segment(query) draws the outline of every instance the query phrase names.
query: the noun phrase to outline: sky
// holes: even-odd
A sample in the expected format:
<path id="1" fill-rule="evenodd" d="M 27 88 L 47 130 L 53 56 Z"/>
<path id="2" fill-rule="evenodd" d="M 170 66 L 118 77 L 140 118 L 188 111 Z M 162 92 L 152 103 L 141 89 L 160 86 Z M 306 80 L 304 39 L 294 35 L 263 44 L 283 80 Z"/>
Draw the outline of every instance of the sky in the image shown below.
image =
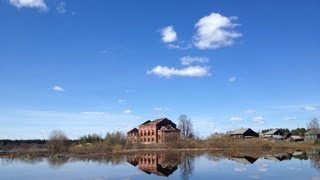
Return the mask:
<path id="1" fill-rule="evenodd" d="M 70 139 L 74 139 L 89 133 L 95 133 L 103 136 L 108 132 L 120 131 L 126 132 L 147 120 L 166 117 L 178 124 L 180 114 L 186 114 L 192 121 L 195 134 L 201 138 L 217 132 L 224 132 L 243 127 L 249 127 L 257 131 L 269 128 L 289 128 L 306 127 L 306 123 L 315 118 L 320 118 L 320 22 L 320 1 L 265 0 L 259 1 L 252 0 L 236 1 L 204 0 L 200 1 L 164 0 L 160 1 L 88 0 L 0 0 L 0 139 L 46 139 L 52 130 L 58 129 L 64 131 Z"/>

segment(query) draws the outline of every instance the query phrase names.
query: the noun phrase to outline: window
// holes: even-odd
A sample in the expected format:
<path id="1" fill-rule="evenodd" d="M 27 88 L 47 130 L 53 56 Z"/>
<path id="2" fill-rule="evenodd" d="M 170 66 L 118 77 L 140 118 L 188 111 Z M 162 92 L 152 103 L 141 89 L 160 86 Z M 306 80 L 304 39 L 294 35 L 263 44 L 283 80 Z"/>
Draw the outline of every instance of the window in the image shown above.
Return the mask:
<path id="1" fill-rule="evenodd" d="M 152 143 L 154 140 L 154 138 L 152 138 Z"/>
<path id="2" fill-rule="evenodd" d="M 152 129 L 152 135 L 154 135 L 154 131 Z"/>
<path id="3" fill-rule="evenodd" d="M 150 142 L 150 138 L 148 138 L 148 142 Z"/>

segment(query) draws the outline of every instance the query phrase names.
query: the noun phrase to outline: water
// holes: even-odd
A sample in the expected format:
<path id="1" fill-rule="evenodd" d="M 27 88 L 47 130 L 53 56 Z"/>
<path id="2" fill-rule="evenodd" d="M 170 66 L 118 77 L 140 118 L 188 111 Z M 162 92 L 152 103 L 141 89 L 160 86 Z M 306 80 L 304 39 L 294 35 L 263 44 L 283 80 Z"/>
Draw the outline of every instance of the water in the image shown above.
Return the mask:
<path id="1" fill-rule="evenodd" d="M 316 152 L 309 152 L 281 153 L 270 155 L 245 155 L 245 153 L 234 153 L 235 155 L 225 155 L 225 153 L 211 153 L 205 152 L 203 153 L 142 153 L 133 155 L 98 158 L 69 158 L 61 157 L 37 158 L 23 157 L 14 159 L 10 158 L 0 158 L 0 179 L 70 179 L 93 180 L 116 179 L 214 179 L 320 179 L 320 155 Z"/>

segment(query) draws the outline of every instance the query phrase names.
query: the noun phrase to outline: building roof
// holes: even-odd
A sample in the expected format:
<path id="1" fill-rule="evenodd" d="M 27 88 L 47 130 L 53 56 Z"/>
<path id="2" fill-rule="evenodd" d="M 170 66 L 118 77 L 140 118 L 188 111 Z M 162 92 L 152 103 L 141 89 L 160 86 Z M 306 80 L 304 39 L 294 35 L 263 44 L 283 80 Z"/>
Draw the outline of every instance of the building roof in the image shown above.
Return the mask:
<path id="1" fill-rule="evenodd" d="M 273 129 L 269 131 L 263 134 L 267 135 L 273 135 L 278 131 L 280 130 L 277 129 Z"/>
<path id="2" fill-rule="evenodd" d="M 162 131 L 180 131 L 180 130 L 171 126 L 171 124 L 170 124 L 163 126 L 159 129 Z"/>
<path id="3" fill-rule="evenodd" d="M 155 123 L 156 124 L 162 121 L 167 119 L 168 120 L 167 118 L 158 118 L 160 119 L 156 119 L 150 122 L 151 123 Z"/>
<path id="4" fill-rule="evenodd" d="M 300 140 L 304 139 L 300 136 L 293 135 L 289 137 L 293 138 L 292 139 L 296 140 Z"/>
<path id="5" fill-rule="evenodd" d="M 233 134 L 243 134 L 251 128 L 239 128 L 241 129 L 237 129 L 229 133 L 232 135 Z"/>
<path id="6" fill-rule="evenodd" d="M 140 125 L 154 124 L 156 124 L 164 120 L 170 120 L 166 118 L 159 118 L 157 119 L 156 119 L 152 121 L 150 120 L 146 121 Z"/>
<path id="7" fill-rule="evenodd" d="M 306 135 L 315 135 L 320 134 L 320 129 L 310 129 L 312 130 L 308 130 L 305 134 Z"/>
<path id="8" fill-rule="evenodd" d="M 133 128 L 133 129 L 127 132 L 127 134 L 131 133 L 138 132 L 138 129 L 137 128 Z"/>

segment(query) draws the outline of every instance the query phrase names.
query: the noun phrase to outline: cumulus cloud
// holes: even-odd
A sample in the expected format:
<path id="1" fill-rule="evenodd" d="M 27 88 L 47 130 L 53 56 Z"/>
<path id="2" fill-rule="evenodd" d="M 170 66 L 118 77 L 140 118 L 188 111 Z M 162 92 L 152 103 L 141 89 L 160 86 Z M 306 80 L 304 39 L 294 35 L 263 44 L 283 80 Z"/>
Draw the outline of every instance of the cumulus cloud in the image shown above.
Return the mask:
<path id="1" fill-rule="evenodd" d="M 257 111 L 250 109 L 252 110 L 247 110 L 243 111 L 243 113 L 248 114 L 255 113 Z"/>
<path id="2" fill-rule="evenodd" d="M 230 82 L 235 82 L 236 80 L 236 76 L 234 76 L 230 78 L 227 80 Z"/>
<path id="3" fill-rule="evenodd" d="M 171 43 L 177 40 L 177 34 L 174 29 L 173 26 L 169 26 L 165 27 L 161 29 L 162 41 L 165 43 Z"/>
<path id="4" fill-rule="evenodd" d="M 63 87 L 59 86 L 55 86 L 51 89 L 55 91 L 61 91 L 59 92 L 65 91 Z"/>
<path id="5" fill-rule="evenodd" d="M 231 117 L 230 120 L 233 121 L 243 121 L 243 118 L 239 117 Z"/>
<path id="6" fill-rule="evenodd" d="M 209 58 L 205 57 L 196 57 L 188 56 L 184 56 L 180 58 L 181 64 L 183 65 L 187 65 L 187 66 L 192 64 L 195 63 L 207 63 L 209 62 Z"/>
<path id="7" fill-rule="evenodd" d="M 194 36 L 194 40 L 193 42 L 194 46 L 200 49 L 215 49 L 227 46 L 229 46 L 233 45 L 234 41 L 234 39 L 238 38 L 243 35 L 233 30 L 233 29 L 240 24 L 236 24 L 232 22 L 237 19 L 237 17 L 225 17 L 218 13 L 212 13 L 208 16 L 206 16 L 200 19 L 195 25 L 196 30 L 196 34 Z"/>
<path id="8" fill-rule="evenodd" d="M 132 113 L 132 110 L 128 109 L 127 109 L 123 111 L 123 113 L 128 114 Z"/>
<path id="9" fill-rule="evenodd" d="M 314 106 L 305 106 L 304 109 L 306 111 L 315 111 L 318 109 Z"/>
<path id="10" fill-rule="evenodd" d="M 86 115 L 98 115 L 101 116 L 99 115 L 104 115 L 107 113 L 103 112 L 82 112 L 79 114 Z"/>
<path id="11" fill-rule="evenodd" d="M 41 10 L 45 10 L 44 11 L 48 10 L 48 8 L 44 1 L 45 0 L 9 0 L 10 4 L 11 4 L 16 7 L 20 9 L 21 8 L 25 7 L 26 8 L 37 8 Z"/>
<path id="12" fill-rule="evenodd" d="M 265 119 L 261 116 L 258 116 L 253 118 L 253 122 L 258 125 L 264 124 L 265 123 Z"/>
<path id="13" fill-rule="evenodd" d="M 60 2 L 58 6 L 56 8 L 57 11 L 62 14 L 66 12 L 66 10 L 65 6 L 66 6 L 65 2 Z"/>
<path id="14" fill-rule="evenodd" d="M 181 69 L 172 68 L 165 66 L 159 66 L 159 65 L 146 72 L 148 74 L 153 74 L 161 77 L 165 77 L 169 78 L 173 76 L 181 76 L 194 77 L 198 77 L 209 76 L 210 75 L 209 71 L 209 67 L 203 66 L 205 67 L 199 66 L 191 66 Z"/>

